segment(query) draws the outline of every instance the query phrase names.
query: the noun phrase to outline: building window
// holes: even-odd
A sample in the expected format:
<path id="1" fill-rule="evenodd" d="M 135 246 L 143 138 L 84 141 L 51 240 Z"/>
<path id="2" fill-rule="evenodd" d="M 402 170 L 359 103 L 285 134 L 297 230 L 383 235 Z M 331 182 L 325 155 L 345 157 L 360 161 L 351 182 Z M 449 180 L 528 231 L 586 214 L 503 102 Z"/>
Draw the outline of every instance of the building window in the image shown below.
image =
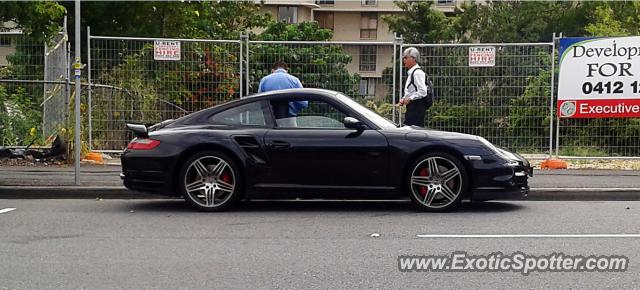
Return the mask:
<path id="1" fill-rule="evenodd" d="M 297 23 L 297 20 L 298 8 L 293 6 L 280 6 L 282 7 L 278 7 L 278 21 L 284 21 L 287 23 Z"/>
<path id="2" fill-rule="evenodd" d="M 333 30 L 334 28 L 334 13 L 332 12 L 316 12 L 314 16 L 320 28 Z"/>
<path id="3" fill-rule="evenodd" d="M 437 0 L 436 3 L 438 5 L 452 5 L 454 4 L 454 0 Z"/>
<path id="4" fill-rule="evenodd" d="M 365 97 L 367 98 L 371 98 L 375 97 L 376 79 L 372 78 L 363 78 L 360 80 L 359 93 L 360 95 Z"/>
<path id="5" fill-rule="evenodd" d="M 335 4 L 335 0 L 316 0 L 316 4 L 322 5 L 324 4 L 333 5 Z"/>
<path id="6" fill-rule="evenodd" d="M 7 47 L 11 46 L 11 38 L 8 36 L 4 36 L 0 35 L 0 47 Z"/>
<path id="7" fill-rule="evenodd" d="M 361 0 L 362 6 L 377 6 L 377 2 L 379 1 L 375 0 Z"/>
<path id="8" fill-rule="evenodd" d="M 377 39 L 377 34 L 378 14 L 376 13 L 361 13 L 361 20 L 360 39 Z"/>
<path id="9" fill-rule="evenodd" d="M 360 61 L 359 70 L 363 72 L 371 72 L 376 71 L 377 46 L 360 46 L 360 52 L 359 59 Z"/>

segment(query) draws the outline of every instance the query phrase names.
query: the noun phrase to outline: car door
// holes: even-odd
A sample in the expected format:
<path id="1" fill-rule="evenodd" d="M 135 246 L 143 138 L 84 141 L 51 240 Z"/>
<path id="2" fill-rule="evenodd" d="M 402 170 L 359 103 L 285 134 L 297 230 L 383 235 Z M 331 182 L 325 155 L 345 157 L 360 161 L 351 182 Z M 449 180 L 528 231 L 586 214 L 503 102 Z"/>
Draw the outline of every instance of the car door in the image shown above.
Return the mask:
<path id="1" fill-rule="evenodd" d="M 369 128 L 361 131 L 345 128 L 343 123 L 344 117 L 352 115 L 348 110 L 340 109 L 338 105 L 327 100 L 305 96 L 308 105 L 293 116 L 275 116 L 276 127 L 266 132 L 264 139 L 271 168 L 268 181 L 275 184 L 291 184 L 310 187 L 383 187 L 388 186 L 389 155 L 387 138 L 377 131 Z M 282 111 L 276 107 L 301 99 L 291 96 L 285 100 L 271 101 L 274 112 Z"/>
<path id="2" fill-rule="evenodd" d="M 264 136 L 268 129 L 273 127 L 273 123 L 269 102 L 261 100 L 247 103 L 223 111 L 210 116 L 207 123 L 218 126 L 226 126 L 232 141 L 246 154 L 250 166 L 246 169 L 251 175 L 251 182 L 260 182 L 264 177 L 266 169 L 266 156 L 264 142 Z"/>

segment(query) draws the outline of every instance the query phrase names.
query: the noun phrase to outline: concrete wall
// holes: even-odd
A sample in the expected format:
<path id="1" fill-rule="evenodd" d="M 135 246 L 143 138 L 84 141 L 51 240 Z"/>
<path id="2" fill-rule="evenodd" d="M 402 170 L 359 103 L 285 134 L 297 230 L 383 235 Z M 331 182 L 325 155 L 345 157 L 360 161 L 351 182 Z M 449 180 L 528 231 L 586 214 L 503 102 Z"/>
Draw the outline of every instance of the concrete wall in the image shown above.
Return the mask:
<path id="1" fill-rule="evenodd" d="M 312 14 L 311 9 L 318 7 L 317 5 L 306 5 L 305 1 L 279 1 L 269 0 L 271 1 L 266 1 L 262 8 L 262 10 L 270 14 L 273 19 L 277 19 L 278 11 L 278 7 L 283 6 L 294 6 L 298 8 L 298 12 L 297 19 L 298 23 L 308 21 L 312 21 Z M 306 1 L 312 3 L 315 1 Z"/>
<path id="2" fill-rule="evenodd" d="M 378 18 L 377 35 L 376 39 L 360 39 L 361 16 L 361 12 L 334 12 L 334 33 L 333 40 L 338 41 L 393 41 L 394 37 L 393 32 L 390 31 L 387 23 L 381 20 L 381 16 L 389 14 L 390 13 L 378 13 Z"/>
<path id="3" fill-rule="evenodd" d="M 364 77 L 381 77 L 383 70 L 387 67 L 392 67 L 393 45 L 383 46 L 377 46 L 376 67 L 376 71 L 360 71 L 360 46 L 350 46 L 352 45 L 344 47 L 345 52 L 352 56 L 353 60 L 347 67 L 348 71 L 352 73 L 357 73 Z"/>
<path id="4" fill-rule="evenodd" d="M 401 11 L 392 1 L 386 0 L 378 0 L 375 5 L 369 6 L 362 5 L 362 1 L 358 0 L 355 1 L 353 0 L 346 1 L 342 0 L 336 0 L 334 4 L 320 4 L 321 9 L 327 8 L 340 9 L 347 9 L 356 11 L 367 10 L 394 10 Z"/>
<path id="5" fill-rule="evenodd" d="M 13 54 L 16 50 L 16 45 L 15 41 L 12 41 L 10 46 L 0 46 L 0 66 L 4 66 L 8 65 L 8 62 L 6 58 L 8 55 Z M 7 38 L 7 36 L 4 36 L 0 35 L 0 37 Z M 8 38 L 12 39 L 15 37 L 10 37 Z"/>

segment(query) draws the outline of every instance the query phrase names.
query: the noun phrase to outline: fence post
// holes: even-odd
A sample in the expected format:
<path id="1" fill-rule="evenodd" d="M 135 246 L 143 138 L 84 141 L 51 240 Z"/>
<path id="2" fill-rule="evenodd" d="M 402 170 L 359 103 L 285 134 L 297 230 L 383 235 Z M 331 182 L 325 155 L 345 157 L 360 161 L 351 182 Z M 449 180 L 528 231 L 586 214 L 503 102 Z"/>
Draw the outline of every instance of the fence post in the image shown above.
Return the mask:
<path id="1" fill-rule="evenodd" d="M 87 74 L 88 86 L 87 95 L 88 129 L 88 144 L 90 152 L 93 150 L 92 139 L 92 92 L 91 69 L 91 48 L 90 43 L 91 37 L 90 32 L 90 28 L 91 27 L 87 26 Z"/>
<path id="2" fill-rule="evenodd" d="M 556 119 L 556 136 L 555 134 L 556 142 L 556 158 L 559 158 L 559 149 L 560 145 L 559 141 L 560 129 L 560 121 L 559 114 L 556 114 L 557 118 Z M 555 43 L 558 38 L 554 37 L 553 43 L 555 48 Z M 559 38 L 561 38 L 563 37 L 563 33 L 561 31 Z M 554 51 L 554 56 L 555 54 L 555 49 Z M 554 76 L 555 74 L 555 70 L 554 72 Z"/>
<path id="3" fill-rule="evenodd" d="M 251 93 L 249 89 L 250 85 L 250 75 L 249 70 L 250 54 L 249 47 L 250 43 L 248 35 L 245 35 L 244 41 L 241 41 L 241 45 L 246 45 L 245 54 L 245 76 L 244 80 L 245 84 L 245 95 L 250 95 Z"/>
<path id="4" fill-rule="evenodd" d="M 244 75 L 243 68 L 243 56 L 244 58 L 243 49 L 243 42 L 246 36 L 242 32 L 240 36 L 239 51 L 239 55 L 238 59 L 239 67 L 239 98 L 243 98 L 244 96 L 244 84 L 243 79 Z"/>
<path id="5" fill-rule="evenodd" d="M 404 51 L 403 37 L 401 34 L 400 37 L 395 40 L 399 43 L 398 65 L 399 65 L 398 74 L 398 80 L 397 84 L 398 88 L 398 99 L 402 98 L 403 94 L 402 88 L 403 90 L 402 74 L 403 68 L 402 57 L 403 49 Z M 402 125 L 402 109 L 398 110 L 398 125 Z M 395 99 L 393 104 L 394 112 L 396 107 L 397 102 Z"/>
<path id="6" fill-rule="evenodd" d="M 76 0 L 75 3 L 75 60 L 74 68 L 75 82 L 75 126 L 74 135 L 75 139 L 74 148 L 75 178 L 75 185 L 80 185 L 80 161 L 82 144 L 81 143 L 81 125 L 80 127 L 81 119 L 80 113 L 81 85 L 81 47 L 80 43 L 81 37 L 80 29 L 81 25 L 80 21 L 81 19 L 80 0 Z"/>
<path id="7" fill-rule="evenodd" d="M 49 41 L 45 41 L 44 43 L 43 60 L 43 74 L 42 79 L 44 82 L 42 86 L 43 92 L 42 113 L 42 134 L 43 138 L 47 135 L 46 128 L 46 122 L 47 104 L 46 106 L 47 98 L 47 93 L 46 91 L 47 87 L 46 83 L 47 79 L 47 64 L 48 66 L 47 60 L 48 50 L 49 48 L 47 42 Z"/>
<path id="8" fill-rule="evenodd" d="M 550 101 L 550 115 L 549 146 L 549 159 L 553 158 L 553 131 L 554 127 L 553 125 L 554 101 L 555 79 L 555 44 L 556 34 L 554 31 L 552 39 L 551 64 L 551 78 Z"/>
<path id="9" fill-rule="evenodd" d="M 398 55 L 397 50 L 398 38 L 396 33 L 394 33 L 393 49 L 392 64 L 393 62 L 392 83 L 392 90 L 392 120 L 395 124 L 396 120 L 396 108 L 395 104 L 397 103 L 396 96 L 396 65 L 397 67 L 396 56 Z"/>
<path id="10" fill-rule="evenodd" d="M 69 41 L 68 32 L 67 21 L 67 17 L 65 17 L 64 22 L 64 32 L 66 41 L 65 45 L 66 49 L 64 65 L 65 77 L 65 103 L 64 101 L 65 106 L 64 110 L 65 114 L 64 119 L 64 126 L 68 131 L 69 127 L 69 119 L 70 111 L 69 113 L 70 97 L 71 92 L 70 87 L 70 73 L 71 65 L 70 67 L 71 51 L 71 45 Z M 68 146 L 71 140 L 66 140 Z"/>

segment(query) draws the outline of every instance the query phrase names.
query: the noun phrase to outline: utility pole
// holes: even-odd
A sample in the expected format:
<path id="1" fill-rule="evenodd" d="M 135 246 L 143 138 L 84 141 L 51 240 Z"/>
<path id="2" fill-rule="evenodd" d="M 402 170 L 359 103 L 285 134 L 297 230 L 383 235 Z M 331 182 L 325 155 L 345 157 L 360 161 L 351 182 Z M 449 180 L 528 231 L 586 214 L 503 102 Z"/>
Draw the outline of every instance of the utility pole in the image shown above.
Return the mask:
<path id="1" fill-rule="evenodd" d="M 80 0 L 75 0 L 75 61 L 74 65 L 75 85 L 75 124 L 74 135 L 75 167 L 75 185 L 80 185 L 80 169 L 81 147 L 82 147 L 80 135 L 81 135 L 81 116 L 80 112 L 81 92 L 81 71 L 82 67 L 81 58 L 81 35 L 80 31 L 81 23 Z"/>

